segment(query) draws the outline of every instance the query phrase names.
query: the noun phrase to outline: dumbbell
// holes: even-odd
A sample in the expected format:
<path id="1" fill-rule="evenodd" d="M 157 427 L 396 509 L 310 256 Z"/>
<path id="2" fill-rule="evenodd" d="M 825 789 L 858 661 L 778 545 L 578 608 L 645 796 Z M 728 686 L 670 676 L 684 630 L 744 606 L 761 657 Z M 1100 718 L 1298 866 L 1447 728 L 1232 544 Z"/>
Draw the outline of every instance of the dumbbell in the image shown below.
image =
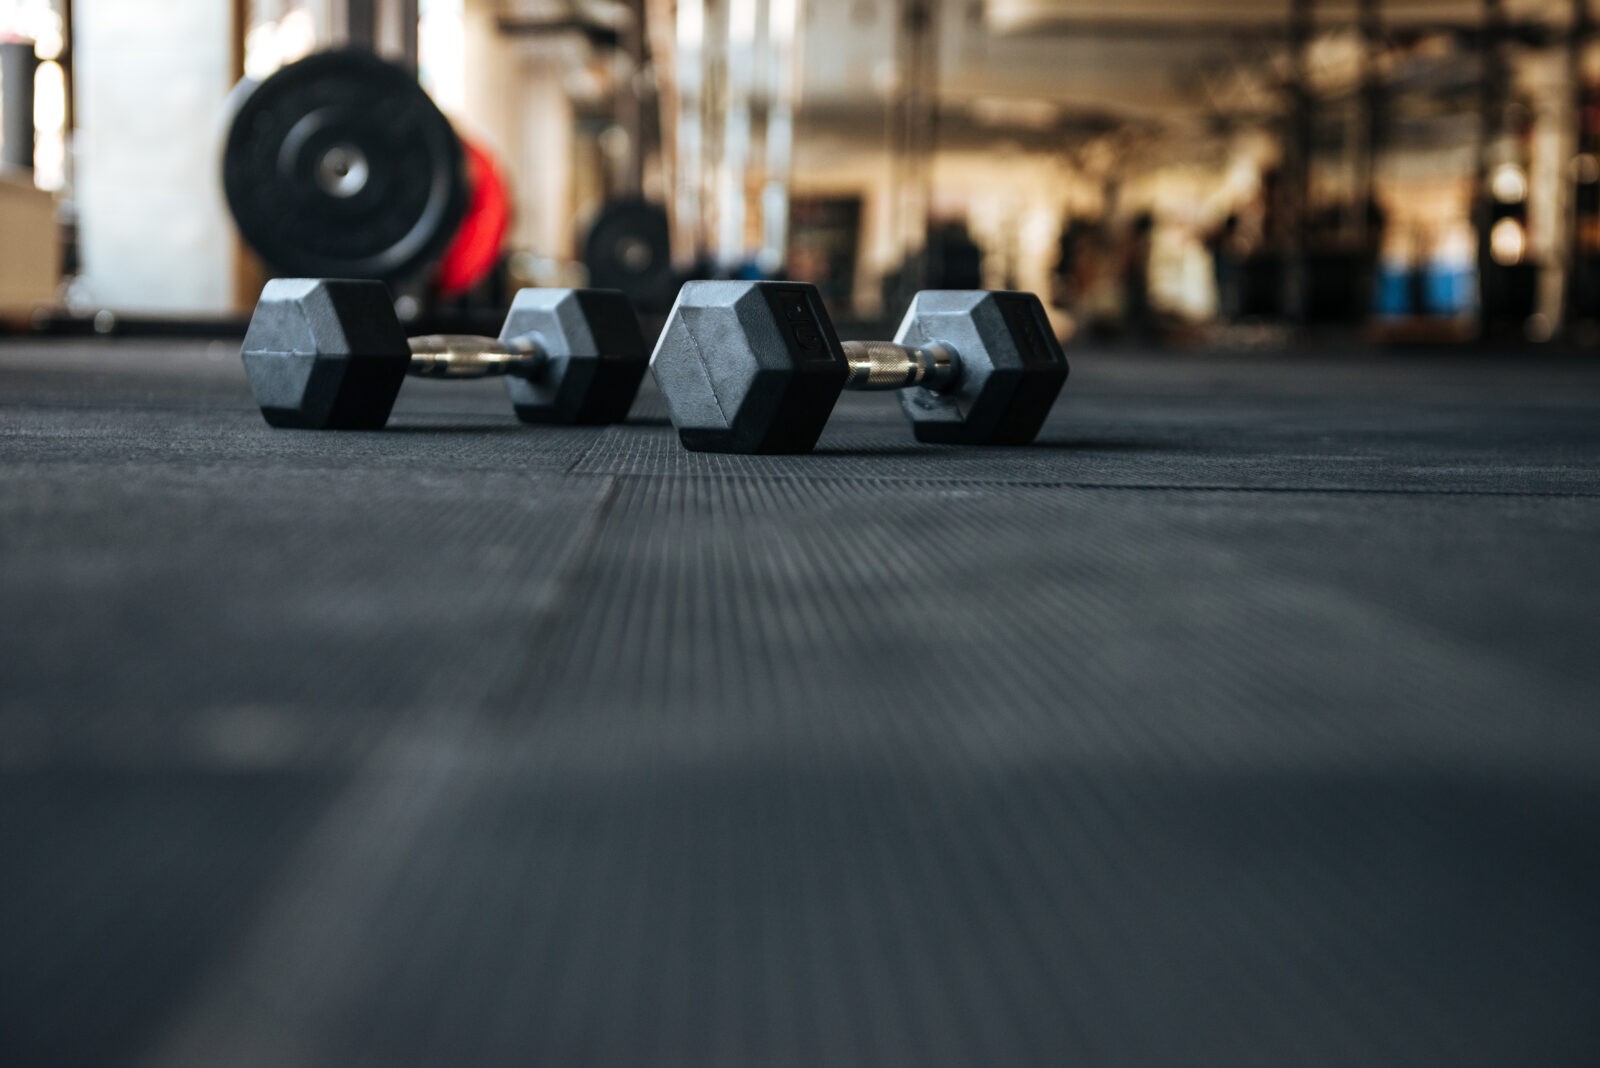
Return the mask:
<path id="1" fill-rule="evenodd" d="M 515 296 L 498 338 L 438 335 L 406 339 L 386 285 L 373 281 L 275 278 L 263 288 L 240 352 L 256 400 L 267 422 L 276 427 L 319 429 L 378 429 L 384 426 L 405 376 L 456 378 L 504 375 L 516 417 L 526 423 L 599 424 L 619 422 L 626 417 L 647 364 L 647 350 L 635 313 L 623 293 L 607 290 L 523 289 Z"/>
<path id="2" fill-rule="evenodd" d="M 709 281 L 684 284 L 650 360 L 684 447 L 694 450 L 745 453 L 793 453 L 811 450 L 842 390 L 896 390 L 918 441 L 954 444 L 1026 444 L 1035 438 L 1068 376 L 1068 365 L 1036 295 L 1021 292 L 925 291 L 915 295 L 893 342 L 839 341 L 814 285 L 792 282 Z"/>

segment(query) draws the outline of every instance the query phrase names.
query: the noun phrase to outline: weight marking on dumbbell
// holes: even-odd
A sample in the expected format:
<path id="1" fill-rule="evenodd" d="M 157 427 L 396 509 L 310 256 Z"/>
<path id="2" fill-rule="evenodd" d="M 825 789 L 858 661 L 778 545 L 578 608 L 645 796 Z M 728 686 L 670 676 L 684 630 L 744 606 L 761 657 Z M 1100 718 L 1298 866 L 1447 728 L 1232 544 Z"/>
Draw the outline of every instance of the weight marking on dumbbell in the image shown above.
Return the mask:
<path id="1" fill-rule="evenodd" d="M 835 357 L 828 347 L 817 311 L 810 306 L 810 294 L 805 289 L 775 285 L 764 289 L 764 295 L 779 317 L 779 327 L 800 351 L 802 358 L 817 362 L 833 362 Z"/>
<path id="2" fill-rule="evenodd" d="M 1059 358 L 1044 342 L 1041 327 L 1035 314 L 1037 301 L 1026 294 L 998 294 L 996 299 L 1025 360 L 1034 363 L 1054 363 Z"/>

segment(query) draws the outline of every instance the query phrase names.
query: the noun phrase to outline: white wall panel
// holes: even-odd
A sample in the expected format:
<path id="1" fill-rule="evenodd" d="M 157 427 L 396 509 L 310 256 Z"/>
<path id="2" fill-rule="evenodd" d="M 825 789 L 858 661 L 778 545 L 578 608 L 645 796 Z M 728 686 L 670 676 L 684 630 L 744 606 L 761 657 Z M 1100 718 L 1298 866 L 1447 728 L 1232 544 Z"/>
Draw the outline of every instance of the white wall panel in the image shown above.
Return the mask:
<path id="1" fill-rule="evenodd" d="M 83 299 L 94 307 L 148 314 L 215 314 L 230 310 L 234 233 L 221 193 L 219 156 L 230 75 L 230 5 L 219 0 L 78 0 L 73 11 L 78 120 L 77 195 L 80 208 Z"/>

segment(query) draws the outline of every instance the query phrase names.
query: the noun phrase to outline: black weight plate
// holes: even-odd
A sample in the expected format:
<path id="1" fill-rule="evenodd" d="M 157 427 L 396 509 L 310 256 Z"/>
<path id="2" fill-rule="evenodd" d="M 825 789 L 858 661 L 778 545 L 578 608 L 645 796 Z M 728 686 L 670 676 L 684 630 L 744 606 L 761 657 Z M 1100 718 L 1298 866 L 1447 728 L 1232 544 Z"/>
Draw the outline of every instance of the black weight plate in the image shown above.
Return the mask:
<path id="1" fill-rule="evenodd" d="M 675 294 L 675 273 L 671 262 L 668 219 L 663 207 L 638 199 L 614 200 L 603 206 L 591 225 L 584 245 L 584 258 L 591 288 L 621 290 L 640 308 L 664 308 L 670 305 Z"/>
<path id="2" fill-rule="evenodd" d="M 223 183 L 228 205 L 244 238 L 274 271 L 291 276 L 354 278 L 396 281 L 415 275 L 441 254 L 464 216 L 468 190 L 462 147 L 451 126 L 409 72 L 362 50 L 341 50 L 314 54 L 283 68 L 259 83 L 240 83 L 223 157 Z"/>

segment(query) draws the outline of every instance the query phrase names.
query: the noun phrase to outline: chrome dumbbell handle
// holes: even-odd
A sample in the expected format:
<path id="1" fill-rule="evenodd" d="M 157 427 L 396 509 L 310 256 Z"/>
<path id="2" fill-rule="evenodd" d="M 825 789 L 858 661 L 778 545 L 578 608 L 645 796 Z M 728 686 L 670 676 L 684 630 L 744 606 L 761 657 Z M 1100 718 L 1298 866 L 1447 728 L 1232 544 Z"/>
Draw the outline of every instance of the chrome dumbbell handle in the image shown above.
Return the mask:
<path id="1" fill-rule="evenodd" d="M 547 354 L 533 341 L 524 339 L 506 341 L 477 335 L 449 335 L 435 334 L 408 338 L 411 355 L 410 374 L 430 378 L 476 378 L 500 375 L 512 375 L 528 378 L 537 377 L 549 362 Z"/>
<path id="2" fill-rule="evenodd" d="M 850 368 L 844 389 L 860 391 L 894 390 L 916 386 L 921 386 L 937 392 L 949 388 L 959 380 L 961 370 L 959 356 L 952 347 L 937 342 L 915 347 L 881 341 L 843 341 L 842 348 Z"/>

